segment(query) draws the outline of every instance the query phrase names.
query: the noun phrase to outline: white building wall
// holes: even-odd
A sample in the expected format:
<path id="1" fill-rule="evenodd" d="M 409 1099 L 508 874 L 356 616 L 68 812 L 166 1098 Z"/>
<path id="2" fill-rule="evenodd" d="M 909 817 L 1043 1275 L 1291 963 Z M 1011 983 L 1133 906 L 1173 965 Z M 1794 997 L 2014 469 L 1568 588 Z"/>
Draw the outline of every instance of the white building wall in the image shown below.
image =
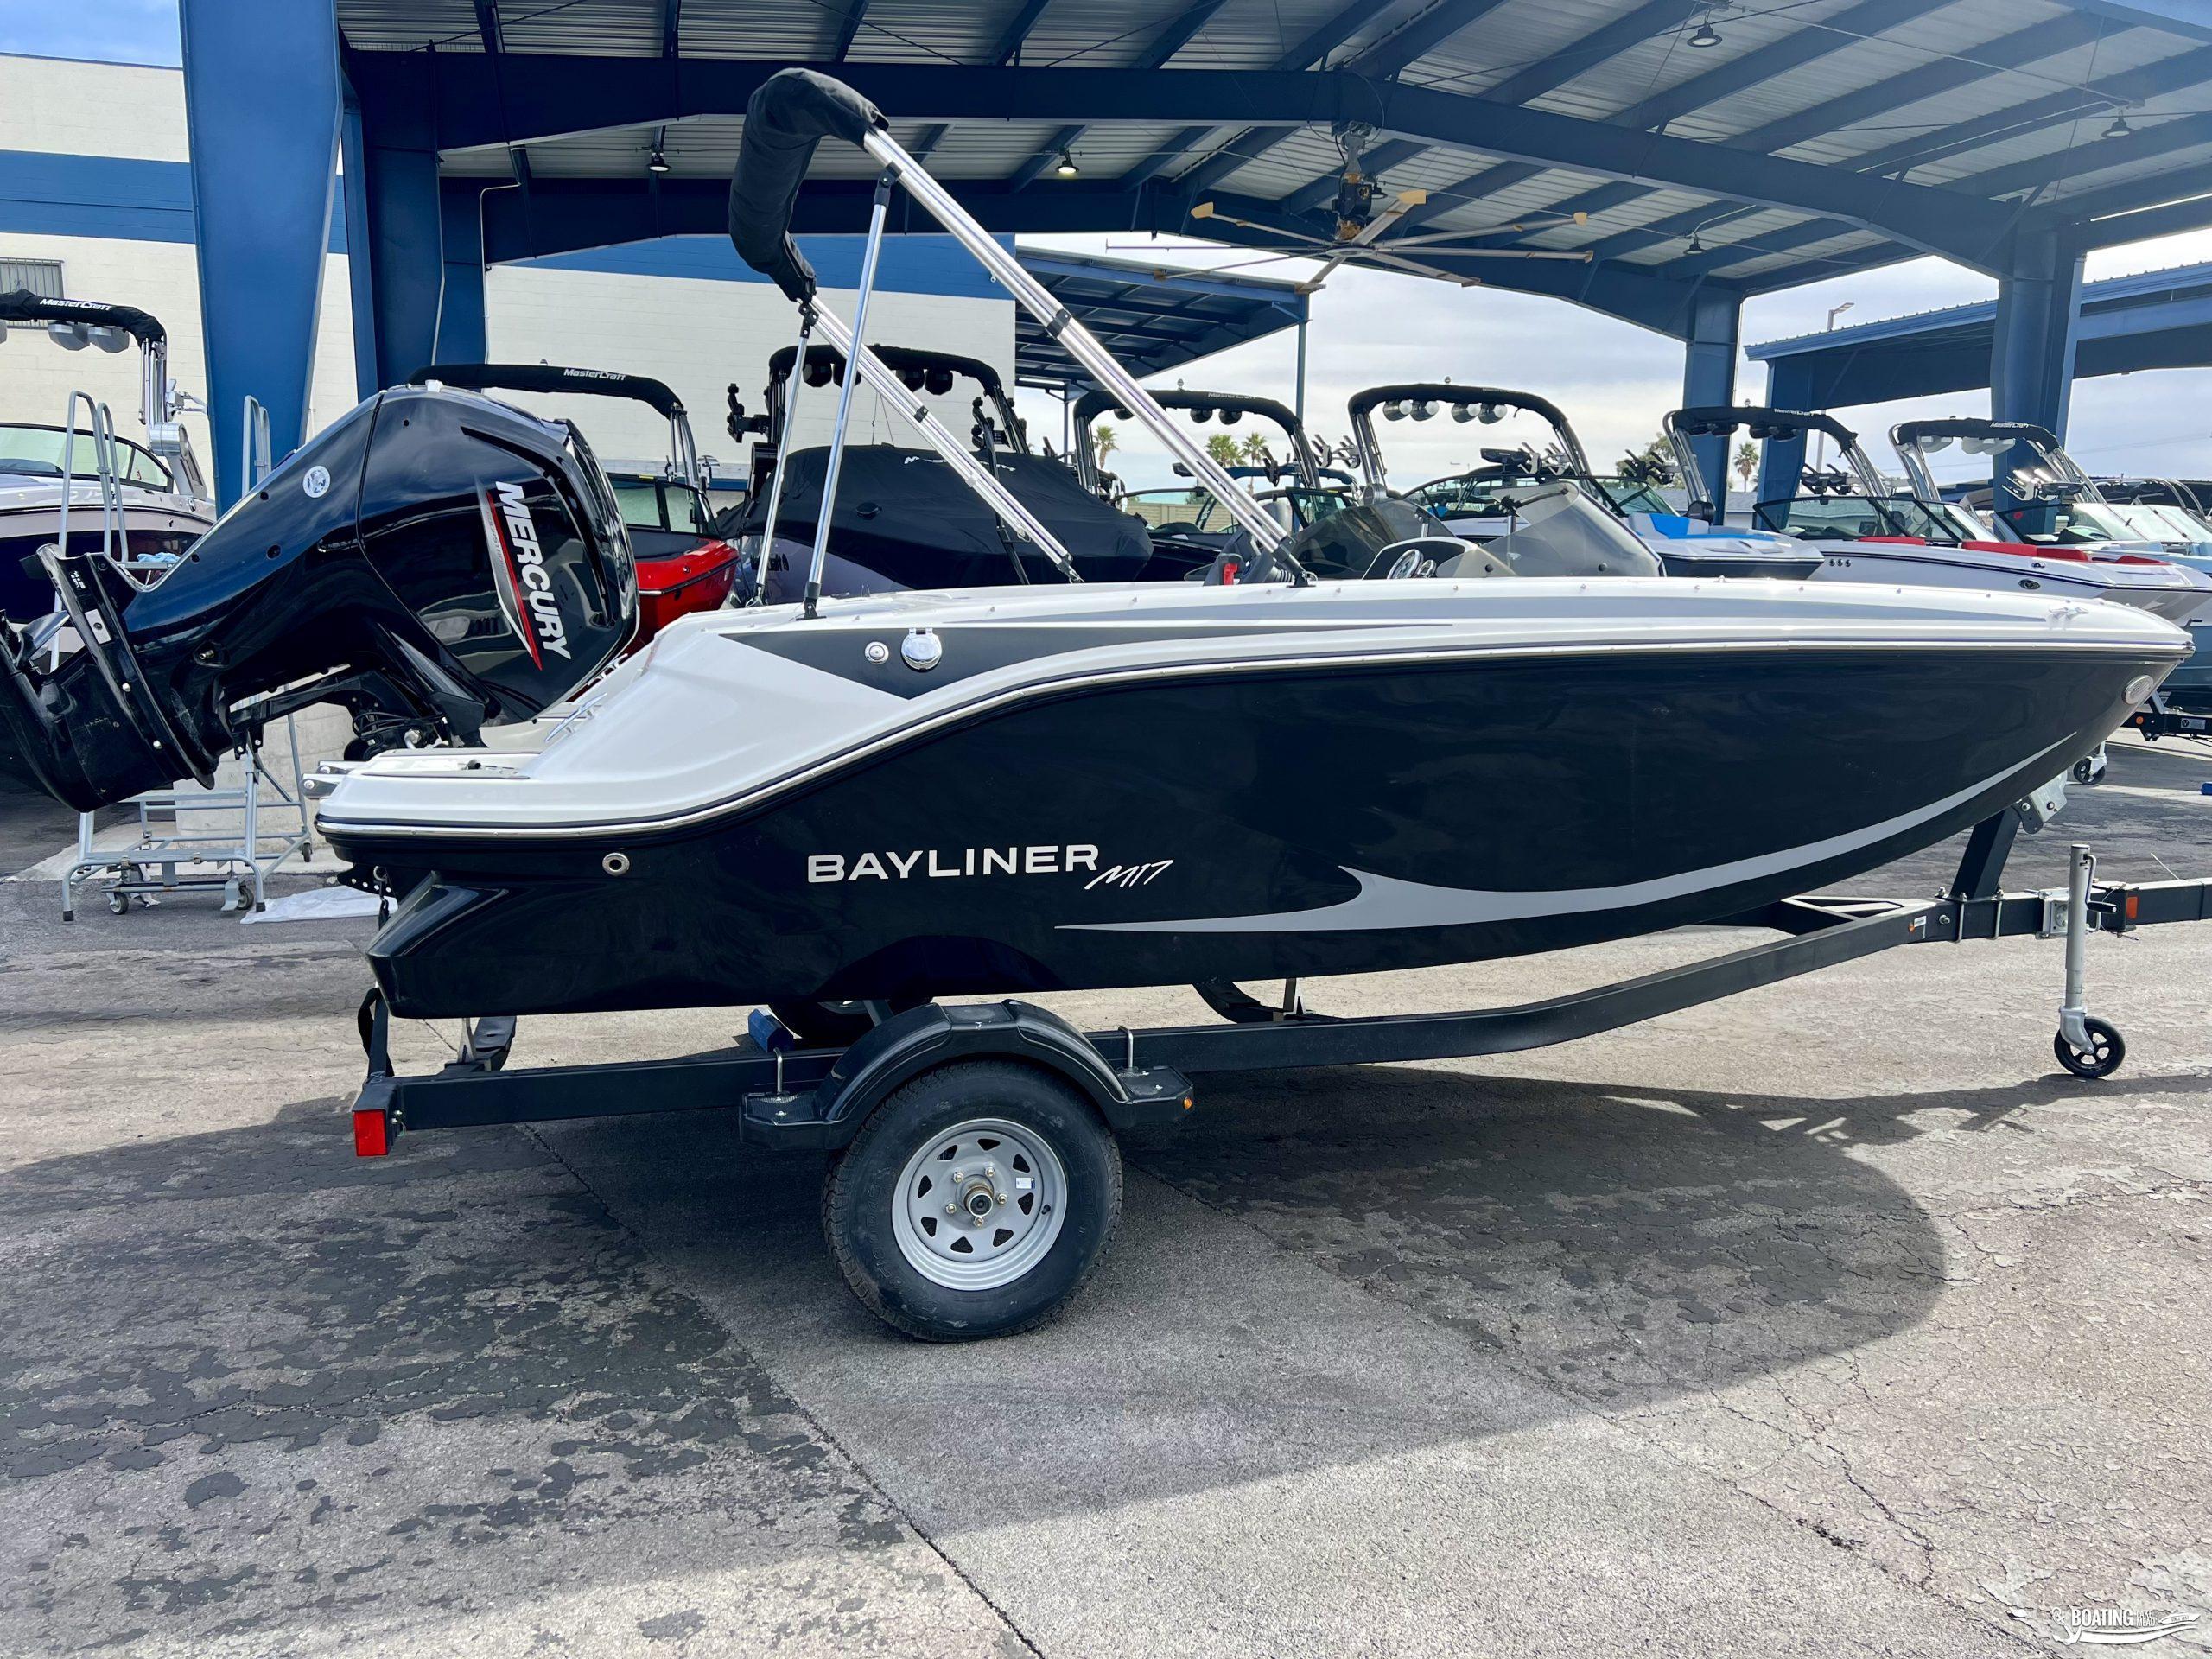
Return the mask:
<path id="1" fill-rule="evenodd" d="M 204 397 L 207 386 L 194 248 L 183 244 L 0 232 L 0 257 L 59 260 L 67 296 L 131 305 L 159 317 L 168 333 L 170 377 L 183 391 Z M 80 389 L 111 404 L 121 435 L 140 438 L 138 352 L 66 351 L 35 331 L 13 330 L 0 346 L 0 420 L 59 423 L 70 392 Z M 341 255 L 326 259 L 308 410 L 308 429 L 317 430 L 353 406 L 355 400 L 346 261 Z M 212 473 L 213 453 L 205 416 L 188 415 L 186 423 L 203 468 Z"/>
<path id="2" fill-rule="evenodd" d="M 189 159 L 181 73 L 175 69 L 9 55 L 0 56 L 0 149 L 68 155 L 101 156 L 181 162 Z"/>

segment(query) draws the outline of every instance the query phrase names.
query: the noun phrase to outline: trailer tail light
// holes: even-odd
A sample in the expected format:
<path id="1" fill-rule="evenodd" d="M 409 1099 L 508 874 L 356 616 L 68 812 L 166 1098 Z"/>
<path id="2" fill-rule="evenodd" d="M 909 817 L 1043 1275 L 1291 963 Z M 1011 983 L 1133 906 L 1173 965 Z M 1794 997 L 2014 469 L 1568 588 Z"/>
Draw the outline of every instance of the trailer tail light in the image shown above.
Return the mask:
<path id="1" fill-rule="evenodd" d="M 353 1112 L 354 1149 L 358 1157 L 380 1157 L 388 1155 L 390 1151 L 387 1119 L 382 1109 L 363 1109 Z"/>

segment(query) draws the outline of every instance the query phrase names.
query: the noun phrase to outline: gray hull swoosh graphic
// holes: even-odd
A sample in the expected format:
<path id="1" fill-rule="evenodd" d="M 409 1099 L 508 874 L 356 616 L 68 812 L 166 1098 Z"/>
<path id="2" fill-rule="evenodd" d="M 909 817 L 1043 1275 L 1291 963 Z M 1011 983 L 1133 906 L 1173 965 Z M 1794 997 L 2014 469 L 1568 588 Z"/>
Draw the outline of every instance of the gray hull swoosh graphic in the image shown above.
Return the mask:
<path id="1" fill-rule="evenodd" d="M 1490 891 L 1430 885 L 1346 868 L 1361 888 L 1354 897 L 1336 904 L 1294 912 L 1154 921 L 1062 924 L 1061 930 L 1160 933 L 1262 933 L 1418 930 L 1624 909 L 1772 875 L 1853 851 L 1941 816 L 1978 795 L 2021 767 L 2013 764 L 1938 801 L 1871 825 L 1783 850 L 1650 880 L 1605 887 L 1528 891 Z M 2062 747 L 2063 739 L 2023 764 L 2033 765 Z"/>

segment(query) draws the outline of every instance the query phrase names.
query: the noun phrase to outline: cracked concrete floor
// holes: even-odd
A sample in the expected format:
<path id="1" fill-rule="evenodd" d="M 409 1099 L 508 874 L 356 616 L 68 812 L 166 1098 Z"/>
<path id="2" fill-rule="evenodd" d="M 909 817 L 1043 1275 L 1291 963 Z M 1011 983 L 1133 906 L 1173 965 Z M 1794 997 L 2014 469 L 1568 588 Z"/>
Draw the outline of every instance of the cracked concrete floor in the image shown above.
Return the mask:
<path id="1" fill-rule="evenodd" d="M 709 1120 L 613 1121 L 416 1135 L 385 1162 L 352 1160 L 341 1110 L 356 1079 L 357 923 L 243 928 L 192 901 L 60 927 L 48 890 L 0 889 L 0 1651 L 174 1653 L 2003 1654 L 2052 1645 L 2066 1609 L 2202 1610 L 2212 1604 L 2212 1462 L 2208 1462 L 2212 930 L 2095 941 L 2091 1000 L 2128 1031 L 2128 1067 L 2103 1085 L 2068 1079 L 2050 1060 L 2056 950 L 2031 942 L 1897 952 L 1587 1042 L 1498 1061 L 1217 1079 L 1190 1125 L 1131 1142 L 1128 1209 L 1108 1265 L 1065 1320 L 1017 1341 L 938 1350 L 888 1337 L 843 1295 L 815 1231 L 819 1160 L 744 1154 Z M 2212 766 L 2171 747 L 2127 749 L 2065 823 L 2127 874 L 2212 872 Z M 1677 935 L 1543 959 L 1312 987 L 1317 1004 L 1345 1011 L 1518 1001 L 1707 952 L 1710 936 Z M 524 1025 L 523 1062 L 676 1053 L 736 1025 L 731 1016 L 614 1016 Z M 1186 1015 L 1181 994 L 1058 999 L 1096 1024 Z M 2021 883 L 2055 882 L 2062 844 L 2024 845 Z M 1932 887 L 1944 861 L 1923 857 L 1866 890 Z M 2210 1619 L 2145 1653 L 2212 1648 Z"/>

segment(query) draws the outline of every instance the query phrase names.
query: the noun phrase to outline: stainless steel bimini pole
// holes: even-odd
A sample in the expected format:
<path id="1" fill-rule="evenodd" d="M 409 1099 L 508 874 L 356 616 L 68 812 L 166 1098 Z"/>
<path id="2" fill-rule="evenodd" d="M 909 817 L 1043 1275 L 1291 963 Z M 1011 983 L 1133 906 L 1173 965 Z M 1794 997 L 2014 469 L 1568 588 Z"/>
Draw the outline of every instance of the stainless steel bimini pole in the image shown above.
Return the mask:
<path id="1" fill-rule="evenodd" d="M 830 346 L 844 353 L 849 367 L 857 362 L 859 372 L 890 410 L 902 417 L 1002 519 L 1044 553 L 1067 582 L 1082 581 L 1064 544 L 993 472 L 980 462 L 912 391 L 904 386 L 873 349 L 857 342 L 834 313 L 817 303 L 820 326 Z"/>
<path id="2" fill-rule="evenodd" d="M 802 614 L 810 619 L 817 615 L 838 480 L 846 445 L 855 385 L 860 377 L 853 353 L 849 352 L 825 473 Z M 866 321 L 885 232 L 888 199 L 899 173 L 896 166 L 887 166 L 877 181 L 861 272 L 852 334 L 855 344 L 864 340 Z M 803 379 L 804 359 L 794 364 L 795 373 Z"/>
<path id="3" fill-rule="evenodd" d="M 1099 385 L 1115 394 L 1118 406 L 1131 410 L 1189 469 L 1194 480 L 1216 496 L 1262 551 L 1278 549 L 1288 533 L 1153 400 L 1147 392 L 1020 263 L 983 229 L 908 152 L 880 130 L 871 130 L 861 138 L 861 147 L 892 171 L 911 196 L 963 244 Z M 1293 563 L 1301 580 L 1308 574 Z"/>
<path id="4" fill-rule="evenodd" d="M 787 383 L 775 461 L 771 477 L 765 522 L 753 565 L 753 590 L 747 604 L 756 606 L 765 603 L 765 581 L 772 554 L 787 460 L 793 446 L 799 390 L 804 379 L 804 367 L 817 314 L 812 301 L 800 303 L 800 326 L 792 373 Z"/>

